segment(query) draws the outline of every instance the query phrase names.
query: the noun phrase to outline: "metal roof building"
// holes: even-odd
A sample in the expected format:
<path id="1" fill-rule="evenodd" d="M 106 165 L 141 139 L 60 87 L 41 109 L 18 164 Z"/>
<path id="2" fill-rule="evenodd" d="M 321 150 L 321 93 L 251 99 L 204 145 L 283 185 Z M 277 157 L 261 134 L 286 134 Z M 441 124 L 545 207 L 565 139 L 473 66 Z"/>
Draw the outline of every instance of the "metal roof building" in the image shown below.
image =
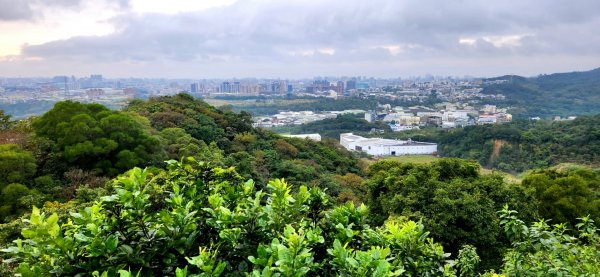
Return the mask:
<path id="1" fill-rule="evenodd" d="M 344 133 L 340 135 L 340 144 L 350 151 L 362 151 L 368 154 L 378 156 L 389 156 L 412 155 L 428 155 L 437 153 L 437 144 L 434 143 L 418 142 L 410 140 L 398 140 L 375 138 L 367 138 L 355 135 L 352 133 Z"/>

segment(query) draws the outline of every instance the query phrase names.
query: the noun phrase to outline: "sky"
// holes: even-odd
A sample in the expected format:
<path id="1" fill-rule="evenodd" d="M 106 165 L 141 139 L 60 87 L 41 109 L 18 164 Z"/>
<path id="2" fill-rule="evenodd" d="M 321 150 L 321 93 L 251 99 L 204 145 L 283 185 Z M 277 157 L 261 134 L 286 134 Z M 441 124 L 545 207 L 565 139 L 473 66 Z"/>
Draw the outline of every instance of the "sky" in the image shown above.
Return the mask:
<path id="1" fill-rule="evenodd" d="M 510 74 L 529 76 L 549 73 L 589 70 L 600 66 L 600 0 L 281 0 L 0 0 L 0 77 L 20 77 L 102 74 L 106 77 L 191 78 L 309 78 L 315 76 L 350 76 L 405 77 L 427 75 L 489 77 Z"/>

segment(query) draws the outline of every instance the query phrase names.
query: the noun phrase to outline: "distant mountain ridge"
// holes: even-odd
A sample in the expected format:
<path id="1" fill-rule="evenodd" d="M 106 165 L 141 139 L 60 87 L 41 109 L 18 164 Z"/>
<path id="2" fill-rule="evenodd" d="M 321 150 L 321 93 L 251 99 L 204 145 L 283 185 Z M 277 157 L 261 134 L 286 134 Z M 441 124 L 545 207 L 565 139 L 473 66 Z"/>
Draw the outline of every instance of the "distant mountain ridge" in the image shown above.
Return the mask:
<path id="1" fill-rule="evenodd" d="M 501 103 L 514 107 L 512 112 L 522 117 L 532 117 L 537 116 L 544 117 L 595 114 L 600 113 L 600 67 L 589 71 L 562 73 L 556 73 L 529 78 L 513 75 L 508 75 L 485 79 L 483 80 L 491 84 L 484 85 L 483 94 L 502 94 L 506 96 L 506 100 Z M 490 83 L 499 80 L 506 80 L 505 83 Z"/>

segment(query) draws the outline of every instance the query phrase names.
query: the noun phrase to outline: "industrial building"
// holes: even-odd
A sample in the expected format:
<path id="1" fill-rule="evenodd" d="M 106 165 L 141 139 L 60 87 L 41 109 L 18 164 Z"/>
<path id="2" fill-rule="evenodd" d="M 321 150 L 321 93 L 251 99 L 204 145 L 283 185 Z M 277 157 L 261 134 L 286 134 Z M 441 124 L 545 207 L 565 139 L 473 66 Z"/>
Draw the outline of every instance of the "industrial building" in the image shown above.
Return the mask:
<path id="1" fill-rule="evenodd" d="M 374 138 L 367 138 L 355 135 L 352 133 L 344 133 L 340 135 L 340 144 L 350 151 L 362 151 L 370 155 L 379 156 L 390 156 L 413 155 L 432 155 L 437 153 L 437 144 L 433 143 L 417 142 L 410 140 L 411 139 L 405 141 L 388 139 Z"/>

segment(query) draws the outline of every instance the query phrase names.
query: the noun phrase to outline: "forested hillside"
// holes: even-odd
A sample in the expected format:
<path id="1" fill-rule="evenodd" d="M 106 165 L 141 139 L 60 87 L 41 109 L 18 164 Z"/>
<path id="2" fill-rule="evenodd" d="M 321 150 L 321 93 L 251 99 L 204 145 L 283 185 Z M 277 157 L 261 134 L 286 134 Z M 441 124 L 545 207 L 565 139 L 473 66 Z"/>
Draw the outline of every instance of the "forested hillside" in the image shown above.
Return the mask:
<path id="1" fill-rule="evenodd" d="M 384 204 L 393 199 L 404 199 L 411 208 L 405 211 L 399 210 L 398 204 L 382 209 L 348 203 L 338 206 L 321 188 L 295 187 L 280 179 L 271 180 L 261 191 L 253 181 L 244 179 L 232 169 L 218 168 L 190 158 L 182 162 L 170 161 L 166 170 L 144 170 L 136 168 L 110 182 L 106 193 L 89 203 L 46 204 L 43 209 L 34 208 L 22 223 L 14 222 L 21 231 L 21 237 L 4 249 L 3 275 L 18 273 L 22 276 L 245 276 L 472 276 L 491 267 L 508 276 L 544 275 L 551 271 L 566 275 L 594 274 L 600 272 L 597 262 L 600 258 L 599 237 L 592 219 L 582 216 L 574 232 L 558 225 L 550 227 L 544 220 L 528 226 L 513 210 L 508 209 L 508 203 L 530 205 L 526 199 L 511 197 L 525 192 L 517 188 L 505 187 L 499 179 L 490 184 L 477 177 L 477 164 L 456 160 L 443 160 L 431 166 L 387 163 L 374 164 L 370 171 L 377 176 L 368 185 L 369 193 Z M 431 203 L 411 202 L 407 195 L 417 195 L 427 198 L 433 196 Z M 413 186 L 425 172 L 430 172 L 420 187 Z M 444 246 L 437 243 L 437 235 L 445 238 Z M 389 214 L 393 215 L 382 224 L 380 220 Z M 381 187 L 387 187 L 388 194 L 381 194 Z M 479 244 L 481 248 L 473 247 L 468 241 Z M 505 202 L 499 213 L 494 210 Z M 488 271 L 484 276 L 498 276 Z M 411 187 L 403 191 L 403 184 Z M 522 210 L 529 214 L 535 210 Z M 389 183 L 386 178 L 396 179 Z"/>
<path id="2" fill-rule="evenodd" d="M 135 101 L 122 111 L 112 111 L 100 105 L 63 101 L 41 117 L 17 122 L 0 113 L 0 213 L 1 276 L 401 276 L 498 276 L 542 276 L 550 272 L 563 276 L 600 274 L 600 237 L 595 223 L 600 219 L 598 171 L 581 166 L 565 166 L 534 171 L 524 176 L 522 184 L 509 184 L 498 174 L 482 174 L 478 162 L 443 157 L 425 165 L 382 160 L 367 167 L 333 140 L 319 142 L 281 137 L 271 132 L 251 127 L 249 114 L 215 108 L 188 95 L 180 95 Z M 595 116 L 547 126 L 554 136 L 561 130 L 579 135 L 594 129 Z M 528 123 L 523 125 L 477 126 L 511 138 L 546 123 Z M 517 131 L 496 132 L 494 128 L 513 128 Z M 473 141 L 486 141 L 472 134 Z M 452 132 L 474 132 L 470 128 Z M 543 218 L 552 219 L 552 228 Z M 448 133 L 449 138 L 462 134 Z"/>
<path id="3" fill-rule="evenodd" d="M 508 82 L 500 84 L 496 84 L 484 86 L 483 93 L 492 94 L 502 94 L 506 96 L 506 100 L 501 102 L 500 104 L 512 107 L 511 113 L 520 118 L 525 118 L 538 116 L 548 118 L 559 115 L 564 116 L 590 114 L 596 114 L 600 113 L 600 68 L 589 71 L 565 73 L 559 73 L 547 75 L 543 75 L 533 78 L 525 78 L 518 76 L 505 76 L 489 79 L 490 81 L 497 80 L 507 80 Z"/>
<path id="4" fill-rule="evenodd" d="M 0 222 L 10 221 L 34 204 L 41 205 L 46 200 L 56 200 L 67 201 L 77 196 L 79 190 L 84 187 L 95 189 L 103 186 L 107 180 L 136 166 L 164 168 L 166 160 L 190 156 L 208 162 L 212 165 L 225 167 L 234 166 L 244 178 L 253 179 L 262 184 L 274 176 L 285 178 L 297 184 L 318 185 L 329 187 L 332 193 L 337 194 L 341 189 L 336 175 L 342 176 L 349 173 L 359 173 L 358 160 L 333 141 L 316 142 L 302 139 L 283 138 L 270 132 L 252 128 L 249 114 L 220 110 L 188 95 L 181 95 L 134 101 L 123 111 L 114 111 L 98 104 L 85 104 L 69 101 L 59 102 L 49 111 L 40 117 L 17 122 L 2 114 L 0 136 L 0 192 L 7 188 L 6 195 L 11 195 L 13 203 L 22 198 L 27 204 L 15 204 L 9 209 L 0 210 Z"/>
<path id="5" fill-rule="evenodd" d="M 546 167 L 568 162 L 573 163 L 578 163 L 596 166 L 600 165 L 600 115 L 594 116 L 583 116 L 571 121 L 552 122 L 548 121 L 521 121 L 508 124 L 471 126 L 464 128 L 441 132 L 438 139 L 440 155 L 448 157 L 456 157 L 476 160 L 485 166 L 511 172 L 522 172 L 529 169 Z"/>

